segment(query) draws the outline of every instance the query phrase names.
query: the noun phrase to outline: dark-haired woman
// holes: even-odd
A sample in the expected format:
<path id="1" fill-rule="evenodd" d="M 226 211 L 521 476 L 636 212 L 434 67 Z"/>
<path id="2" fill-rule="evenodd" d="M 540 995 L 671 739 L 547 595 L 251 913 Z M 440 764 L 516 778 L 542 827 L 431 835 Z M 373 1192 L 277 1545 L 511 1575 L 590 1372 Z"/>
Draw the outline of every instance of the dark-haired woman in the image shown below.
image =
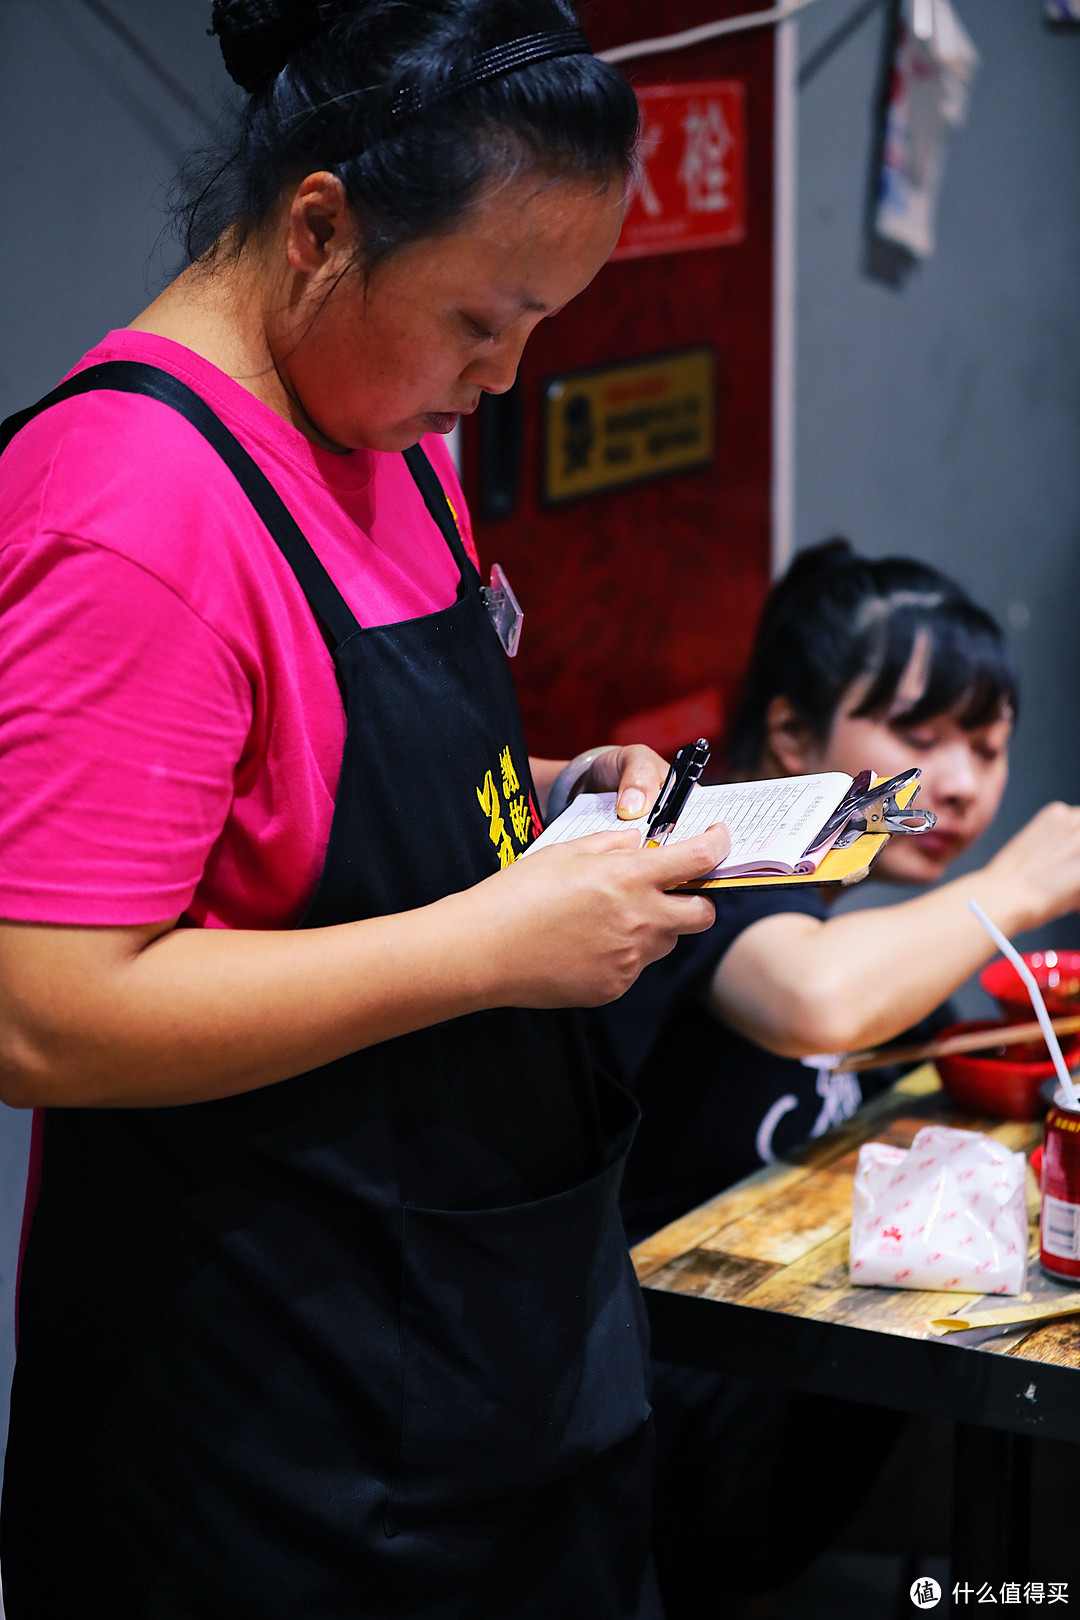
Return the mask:
<path id="1" fill-rule="evenodd" d="M 801 1064 L 804 1056 L 856 1049 L 893 1038 L 932 1013 L 994 950 L 965 904 L 973 896 L 1008 934 L 1039 925 L 1080 905 L 1080 810 L 1048 805 L 982 869 L 899 904 L 830 917 L 822 890 L 784 890 L 717 896 L 715 925 L 649 968 L 620 1001 L 594 1014 L 620 1073 L 636 1090 L 644 1113 L 624 1182 L 623 1208 L 631 1240 L 636 1242 L 730 1184 L 850 1115 L 861 1099 L 858 1079 Z M 1018 705 L 1017 680 L 999 627 L 956 584 L 931 567 L 909 559 L 866 559 L 836 539 L 799 554 L 766 603 L 728 743 L 732 774 L 744 779 L 872 768 L 887 776 L 915 764 L 922 768 L 920 803 L 938 814 L 933 833 L 889 841 L 874 875 L 903 884 L 933 884 L 990 825 L 1006 784 L 1008 743 Z M 772 1588 L 791 1578 L 841 1522 L 888 1448 L 895 1422 L 891 1414 L 775 1392 L 678 1368 L 657 1366 L 654 1393 L 661 1461 L 657 1497 L 657 1557 L 669 1620 L 700 1615 L 717 1567 L 728 1565 L 748 1591 Z"/>
<path id="2" fill-rule="evenodd" d="M 642 852 L 634 831 L 522 861 L 560 762 L 528 763 L 505 660 L 476 571 L 462 497 L 438 434 L 512 380 L 527 335 L 591 280 L 618 238 L 637 111 L 626 82 L 592 58 L 563 0 L 217 0 L 213 15 L 229 70 L 249 94 L 238 141 L 199 196 L 189 227 L 194 262 L 140 317 L 89 353 L 47 408 L 9 424 L 3 458 L 0 692 L 0 1063 L 5 1101 L 40 1108 L 39 1179 L 22 1269 L 19 1348 L 4 1489 L 3 1568 L 8 1620 L 390 1620 L 394 1617 L 645 1617 L 658 1613 L 647 1573 L 648 1413 L 641 1316 L 617 1216 L 617 1180 L 636 1111 L 625 1094 L 594 1077 L 573 1007 L 618 995 L 644 964 L 713 917 L 707 901 L 665 893 L 723 855 L 722 829 L 676 851 Z M 582 759 L 575 770 L 638 816 L 655 793 L 663 763 L 643 748 Z"/>

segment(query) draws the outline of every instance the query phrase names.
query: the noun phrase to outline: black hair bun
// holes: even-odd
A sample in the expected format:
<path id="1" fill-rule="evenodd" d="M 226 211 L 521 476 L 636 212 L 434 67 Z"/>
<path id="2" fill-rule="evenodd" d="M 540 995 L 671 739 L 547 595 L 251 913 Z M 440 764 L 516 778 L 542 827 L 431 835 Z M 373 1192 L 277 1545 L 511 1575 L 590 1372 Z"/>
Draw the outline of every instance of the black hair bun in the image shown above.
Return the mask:
<path id="1" fill-rule="evenodd" d="M 225 67 L 232 79 L 252 96 L 269 88 L 295 52 L 305 45 L 349 7 L 340 0 L 269 0 L 214 0 L 210 33 L 218 35 Z"/>
<path id="2" fill-rule="evenodd" d="M 802 584 L 810 578 L 848 564 L 854 560 L 855 554 L 850 543 L 845 537 L 833 536 L 797 553 L 788 570 L 789 577 L 795 576 Z"/>

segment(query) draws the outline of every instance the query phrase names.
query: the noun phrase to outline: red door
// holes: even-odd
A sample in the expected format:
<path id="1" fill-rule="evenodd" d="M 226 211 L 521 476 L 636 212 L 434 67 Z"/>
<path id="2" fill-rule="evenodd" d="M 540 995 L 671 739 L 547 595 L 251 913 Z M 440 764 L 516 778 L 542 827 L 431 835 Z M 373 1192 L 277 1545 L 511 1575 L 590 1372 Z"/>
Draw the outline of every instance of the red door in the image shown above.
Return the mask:
<path id="1" fill-rule="evenodd" d="M 489 400 L 463 425 L 463 472 L 482 559 L 502 563 L 526 614 L 521 649 L 514 668 L 531 751 L 556 756 L 633 734 L 667 751 L 702 732 L 717 741 L 745 662 L 769 579 L 773 232 L 773 31 L 767 28 L 626 64 L 644 114 L 643 168 L 616 254 L 577 301 L 532 336 L 513 396 Z M 583 8 L 583 22 L 595 49 L 685 28 L 743 8 L 713 0 L 669 0 L 662 8 L 640 0 L 594 0 Z"/>

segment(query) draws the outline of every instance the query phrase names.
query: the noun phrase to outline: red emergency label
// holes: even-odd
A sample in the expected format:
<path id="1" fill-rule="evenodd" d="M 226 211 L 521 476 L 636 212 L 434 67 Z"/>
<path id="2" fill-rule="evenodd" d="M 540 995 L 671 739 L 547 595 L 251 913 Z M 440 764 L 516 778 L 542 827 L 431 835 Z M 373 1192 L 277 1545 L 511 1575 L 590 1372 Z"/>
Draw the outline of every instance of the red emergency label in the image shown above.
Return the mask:
<path id="1" fill-rule="evenodd" d="M 629 206 L 613 260 L 734 244 L 744 240 L 746 225 L 746 152 L 743 84 L 735 79 L 637 88 L 642 124 L 638 171 L 632 182 Z"/>

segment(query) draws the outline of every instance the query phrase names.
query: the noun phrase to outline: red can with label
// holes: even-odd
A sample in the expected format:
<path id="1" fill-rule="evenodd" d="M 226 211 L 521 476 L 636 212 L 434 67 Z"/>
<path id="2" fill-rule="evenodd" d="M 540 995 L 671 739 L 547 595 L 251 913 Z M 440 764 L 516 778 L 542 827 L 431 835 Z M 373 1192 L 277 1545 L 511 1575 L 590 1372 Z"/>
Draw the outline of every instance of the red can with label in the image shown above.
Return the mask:
<path id="1" fill-rule="evenodd" d="M 1046 1119 L 1046 1132 L 1041 1174 L 1042 1193 L 1040 1255 L 1042 1269 L 1050 1275 L 1068 1280 L 1080 1279 L 1080 1110 L 1067 1106 L 1063 1092 L 1059 1089 Z"/>

